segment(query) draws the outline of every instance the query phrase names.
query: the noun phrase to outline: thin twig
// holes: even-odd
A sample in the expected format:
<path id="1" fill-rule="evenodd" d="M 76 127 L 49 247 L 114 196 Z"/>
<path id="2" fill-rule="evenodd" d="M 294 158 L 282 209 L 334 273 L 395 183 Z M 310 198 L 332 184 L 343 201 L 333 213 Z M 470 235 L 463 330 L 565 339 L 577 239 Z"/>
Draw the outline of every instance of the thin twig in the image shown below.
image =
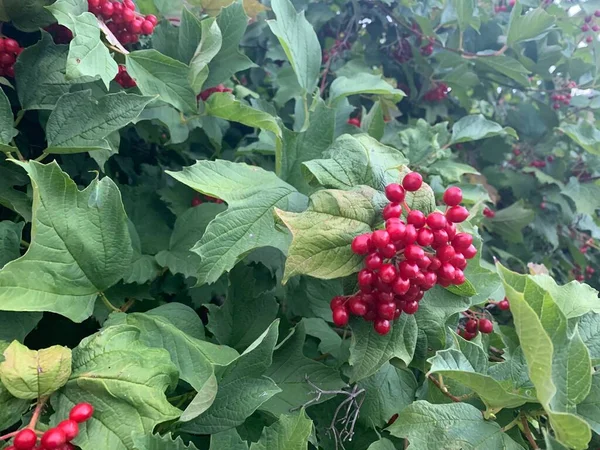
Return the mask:
<path id="1" fill-rule="evenodd" d="M 456 396 L 450 393 L 447 388 L 442 381 L 437 379 L 431 374 L 427 376 L 433 383 L 442 393 L 455 402 L 461 402 L 473 396 L 473 394 L 466 394 L 462 396 Z"/>
<path id="2" fill-rule="evenodd" d="M 533 436 L 529 427 L 528 421 L 526 416 L 522 415 L 521 418 L 521 423 L 523 427 L 523 433 L 529 442 L 533 450 L 538 449 L 539 449 L 539 447 L 536 442 Z"/>
<path id="3" fill-rule="evenodd" d="M 100 292 L 99 295 L 101 298 L 106 307 L 110 310 L 114 312 L 122 312 L 120 308 L 115 307 L 109 300 L 103 292 Z"/>
<path id="4" fill-rule="evenodd" d="M 48 396 L 43 397 L 39 398 L 35 409 L 31 419 L 27 427 L 28 428 L 32 430 L 35 430 L 35 428 L 45 405 L 48 400 Z"/>
<path id="5" fill-rule="evenodd" d="M 121 312 L 127 312 L 135 302 L 135 299 L 131 299 L 127 301 L 120 309 Z"/>

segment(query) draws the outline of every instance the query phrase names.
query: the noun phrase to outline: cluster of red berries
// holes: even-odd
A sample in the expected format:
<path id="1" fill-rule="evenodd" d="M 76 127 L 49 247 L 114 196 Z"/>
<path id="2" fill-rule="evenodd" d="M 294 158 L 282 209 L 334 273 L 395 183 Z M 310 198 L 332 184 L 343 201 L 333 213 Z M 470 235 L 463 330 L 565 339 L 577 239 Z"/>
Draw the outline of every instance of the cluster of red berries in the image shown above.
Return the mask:
<path id="1" fill-rule="evenodd" d="M 201 101 L 205 101 L 214 93 L 232 92 L 234 91 L 230 88 L 225 87 L 223 84 L 219 84 L 219 85 L 206 89 L 200 93 L 197 97 L 197 98 L 203 100 Z"/>
<path id="2" fill-rule="evenodd" d="M 124 65 L 119 65 L 118 72 L 114 80 L 125 89 L 130 88 L 136 87 L 137 85 L 135 81 L 128 73 Z"/>
<path id="3" fill-rule="evenodd" d="M 53 39 L 56 44 L 69 44 L 73 38 L 73 35 L 70 29 L 64 26 L 57 23 L 55 23 L 43 29 L 52 35 Z"/>
<path id="4" fill-rule="evenodd" d="M 16 61 L 17 57 L 23 50 L 20 46 L 16 40 L 9 38 L 0 38 L 0 76 L 6 76 L 12 78 L 15 76 L 14 69 L 14 65 Z"/>
<path id="5" fill-rule="evenodd" d="M 399 39 L 398 45 L 394 49 L 392 54 L 394 59 L 398 62 L 402 64 L 407 62 L 411 60 L 413 56 L 412 48 L 410 42 L 405 38 Z"/>
<path id="6" fill-rule="evenodd" d="M 483 214 L 485 217 L 490 219 L 495 217 L 496 213 L 488 207 L 485 207 L 483 211 Z"/>
<path id="7" fill-rule="evenodd" d="M 448 85 L 444 83 L 438 83 L 437 85 L 425 93 L 423 97 L 425 101 L 434 102 L 438 102 L 442 101 L 447 98 L 449 91 Z"/>
<path id="8" fill-rule="evenodd" d="M 596 10 L 593 15 L 587 16 L 584 18 L 584 22 L 581 28 L 582 33 L 586 34 L 585 41 L 588 43 L 592 43 L 595 37 L 594 33 L 598 33 L 600 30 L 600 25 L 593 23 L 595 19 L 600 17 L 600 10 Z"/>
<path id="9" fill-rule="evenodd" d="M 509 10 L 507 9 L 514 7 L 516 3 L 516 0 L 509 0 L 507 4 L 506 4 L 502 2 L 499 4 L 494 6 L 494 12 L 496 13 L 505 12 Z"/>
<path id="10" fill-rule="evenodd" d="M 191 204 L 192 207 L 195 207 L 206 202 L 220 204 L 224 202 L 222 201 L 224 200 L 213 197 L 207 195 L 199 194 L 201 195 L 197 195 L 192 199 Z"/>
<path id="11" fill-rule="evenodd" d="M 144 16 L 136 12 L 136 6 L 133 0 L 123 0 L 123 2 L 116 0 L 88 0 L 88 8 L 91 13 L 104 20 L 108 28 L 118 40 L 122 44 L 138 43 L 140 35 L 151 35 L 158 21 L 155 15 L 148 15 Z"/>
<path id="12" fill-rule="evenodd" d="M 350 125 L 361 128 L 361 122 L 360 118 L 356 117 L 352 118 L 349 118 L 347 122 Z"/>
<path id="13" fill-rule="evenodd" d="M 569 107 L 571 102 L 572 97 L 571 90 L 577 87 L 577 84 L 573 81 L 569 81 L 571 82 L 564 83 L 561 87 L 557 88 L 551 96 L 552 104 L 553 109 L 557 110 L 561 108 L 562 105 Z"/>
<path id="14" fill-rule="evenodd" d="M 79 403 L 72 408 L 69 415 L 69 419 L 59 423 L 57 427 L 48 430 L 42 434 L 40 441 L 40 445 L 36 447 L 38 440 L 38 434 L 35 430 L 28 428 L 16 432 L 12 445 L 5 450 L 73 450 L 76 448 L 69 442 L 79 435 L 79 424 L 87 421 L 93 416 L 94 408 L 88 403 Z"/>
<path id="15" fill-rule="evenodd" d="M 582 282 L 586 279 L 591 279 L 595 273 L 595 269 L 593 267 L 589 266 L 586 267 L 585 271 L 582 271 L 580 266 L 576 264 L 574 268 L 571 270 L 571 274 L 575 280 L 579 281 L 577 282 Z"/>
<path id="16" fill-rule="evenodd" d="M 432 41 L 429 42 L 429 43 L 421 47 L 420 48 L 420 52 L 422 56 L 430 56 L 433 52 L 434 46 Z"/>
<path id="17" fill-rule="evenodd" d="M 347 325 L 350 315 L 361 316 L 366 320 L 374 322 L 374 330 L 383 336 L 390 331 L 393 321 L 403 313 L 416 314 L 425 292 L 438 284 L 444 286 L 459 285 L 465 282 L 464 270 L 468 260 L 476 256 L 477 250 L 473 243 L 472 235 L 458 231 L 455 224 L 465 221 L 469 214 L 467 209 L 459 205 L 462 200 L 462 191 L 457 187 L 449 187 L 442 196 L 447 208 L 445 213 L 435 211 L 427 215 L 416 209 L 410 210 L 405 201 L 406 191 L 413 192 L 422 187 L 422 176 L 416 172 L 411 172 L 404 177 L 401 185 L 394 183 L 386 186 L 385 192 L 389 202 L 383 210 L 385 228 L 355 237 L 351 245 L 353 253 L 364 256 L 364 268 L 358 274 L 359 291 L 351 296 L 338 296 L 333 298 L 330 304 L 333 315 L 333 322 L 338 326 Z M 400 219 L 404 210 L 406 220 Z"/>
<path id="18" fill-rule="evenodd" d="M 547 164 L 546 161 L 537 159 L 532 161 L 531 161 L 529 165 L 532 167 L 539 168 L 545 168 Z"/>
<path id="19" fill-rule="evenodd" d="M 489 334 L 493 332 L 493 323 L 489 319 L 485 318 L 477 318 L 473 312 L 467 310 L 464 314 L 469 317 L 461 328 L 460 325 L 457 331 L 458 335 L 469 341 L 475 338 L 479 332 L 486 334 Z"/>

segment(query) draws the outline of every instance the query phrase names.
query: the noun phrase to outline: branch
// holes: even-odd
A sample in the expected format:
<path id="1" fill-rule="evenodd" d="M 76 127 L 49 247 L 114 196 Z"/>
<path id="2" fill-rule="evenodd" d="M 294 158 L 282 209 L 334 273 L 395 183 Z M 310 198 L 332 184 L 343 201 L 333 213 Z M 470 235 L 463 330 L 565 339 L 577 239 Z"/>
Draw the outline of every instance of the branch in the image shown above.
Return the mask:
<path id="1" fill-rule="evenodd" d="M 466 394 L 462 396 L 456 396 L 450 393 L 447 388 L 443 383 L 440 376 L 440 381 L 431 374 L 427 376 L 437 388 L 438 387 L 442 393 L 455 402 L 461 402 L 473 396 L 473 394 Z"/>
<path id="2" fill-rule="evenodd" d="M 534 450 L 539 448 L 533 436 L 529 427 L 528 421 L 526 416 L 521 416 L 521 423 L 523 427 L 523 433 Z"/>

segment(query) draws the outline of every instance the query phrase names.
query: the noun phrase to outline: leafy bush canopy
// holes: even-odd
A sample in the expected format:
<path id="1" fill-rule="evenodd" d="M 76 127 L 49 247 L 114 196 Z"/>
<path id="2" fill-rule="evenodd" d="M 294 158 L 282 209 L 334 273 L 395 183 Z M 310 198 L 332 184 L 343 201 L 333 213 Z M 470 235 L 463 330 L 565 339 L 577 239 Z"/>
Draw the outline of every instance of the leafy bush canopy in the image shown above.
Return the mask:
<path id="1" fill-rule="evenodd" d="M 600 265 L 600 134 L 595 125 L 600 104 L 600 4 L 594 1 L 354 0 L 242 0 L 3 0 L 0 5 L 0 250 L 0 442 L 6 449 L 93 450 L 489 449 L 582 449 L 600 447 L 600 306 L 596 271 Z"/>

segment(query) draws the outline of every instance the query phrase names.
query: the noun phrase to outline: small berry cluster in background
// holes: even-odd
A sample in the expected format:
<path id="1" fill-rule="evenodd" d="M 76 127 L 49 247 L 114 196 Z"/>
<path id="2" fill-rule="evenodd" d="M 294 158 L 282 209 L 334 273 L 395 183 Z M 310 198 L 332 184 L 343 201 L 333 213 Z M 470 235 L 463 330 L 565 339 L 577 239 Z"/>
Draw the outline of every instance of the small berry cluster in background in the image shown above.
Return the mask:
<path id="1" fill-rule="evenodd" d="M 448 187 L 443 196 L 446 212 L 434 211 L 427 215 L 418 210 L 409 208 L 405 201 L 406 191 L 413 192 L 422 187 L 422 176 L 416 172 L 411 172 L 404 177 L 401 185 L 393 183 L 385 187 L 385 193 L 389 202 L 382 211 L 386 229 L 381 229 L 355 237 L 351 245 L 352 253 L 364 256 L 364 267 L 357 275 L 359 291 L 351 296 L 335 296 L 330 303 L 334 323 L 338 326 L 346 326 L 351 315 L 359 316 L 374 323 L 374 330 L 383 336 L 390 331 L 393 321 L 403 313 L 414 315 L 425 292 L 438 284 L 444 286 L 459 285 L 465 282 L 464 270 L 468 260 L 474 257 L 477 251 L 471 234 L 457 231 L 456 223 L 462 223 L 470 214 L 462 205 L 462 190 L 457 187 Z M 404 211 L 406 219 L 401 218 Z"/>
<path id="2" fill-rule="evenodd" d="M 423 95 L 423 100 L 430 102 L 438 102 L 442 101 L 447 98 L 449 91 L 448 85 L 444 83 L 438 83 L 437 85 L 428 91 Z"/>
<path id="3" fill-rule="evenodd" d="M 158 21 L 155 15 L 142 15 L 136 12 L 136 6 L 133 0 L 123 0 L 123 2 L 116 0 L 88 0 L 88 7 L 89 11 L 105 22 L 108 28 L 119 41 L 123 45 L 137 43 L 140 35 L 151 35 Z"/>
<path id="4" fill-rule="evenodd" d="M 118 73 L 115 77 L 115 81 L 124 88 L 132 88 L 137 86 L 135 81 L 128 73 L 124 65 L 119 65 Z"/>
<path id="5" fill-rule="evenodd" d="M 9 437 L 14 437 L 12 444 L 4 450 L 74 450 L 75 446 L 70 442 L 78 436 L 79 432 L 79 424 L 86 422 L 92 417 L 94 410 L 93 406 L 88 403 L 79 403 L 72 408 L 69 415 L 69 419 L 60 422 L 57 426 L 42 433 L 34 430 L 34 425 L 10 434 Z M 39 439 L 39 446 L 36 446 Z"/>
<path id="6" fill-rule="evenodd" d="M 591 266 L 587 266 L 583 272 L 580 265 L 575 264 L 574 268 L 571 271 L 571 276 L 576 280 L 579 282 L 584 282 L 586 278 L 587 279 L 591 279 L 595 273 L 595 269 Z"/>
<path id="7" fill-rule="evenodd" d="M 55 43 L 58 44 L 68 44 L 72 41 L 73 37 L 71 30 L 64 26 L 57 23 L 55 23 L 45 28 L 45 31 L 49 32 L 52 36 Z"/>
<path id="8" fill-rule="evenodd" d="M 475 338 L 479 332 L 485 334 L 489 334 L 493 332 L 493 323 L 489 319 L 482 317 L 478 317 L 476 313 L 468 310 L 463 313 L 466 317 L 467 320 L 462 323 L 457 330 L 457 334 L 469 341 Z"/>
<path id="9" fill-rule="evenodd" d="M 600 30 L 600 25 L 595 23 L 596 19 L 600 17 L 600 10 L 596 10 L 593 15 L 587 16 L 584 18 L 584 22 L 581 26 L 581 32 L 584 33 L 586 43 L 592 43 L 594 40 L 596 35 Z"/>
<path id="10" fill-rule="evenodd" d="M 551 96 L 552 104 L 553 109 L 557 110 L 561 108 L 561 106 L 570 106 L 571 101 L 572 97 L 571 90 L 577 87 L 577 84 L 573 81 L 572 81 L 562 83 L 562 86 L 557 87 L 554 92 Z"/>
<path id="11" fill-rule="evenodd" d="M 199 204 L 208 203 L 213 203 L 220 204 L 224 202 L 222 201 L 224 200 L 213 197 L 207 195 L 199 194 L 193 198 L 191 202 L 191 206 L 194 207 L 201 205 Z"/>
<path id="12" fill-rule="evenodd" d="M 502 2 L 502 1 L 498 4 L 494 6 L 494 12 L 496 13 L 505 12 L 509 10 L 509 8 L 511 8 L 515 6 L 516 2 L 516 0 L 510 0 L 506 3 Z"/>
<path id="13" fill-rule="evenodd" d="M 410 42 L 405 38 L 401 38 L 398 42 L 397 46 L 393 50 L 393 56 L 396 61 L 402 64 L 407 62 L 411 60 L 413 56 L 412 48 Z"/>
<path id="14" fill-rule="evenodd" d="M 232 92 L 234 91 L 230 88 L 225 87 L 223 84 L 219 84 L 219 85 L 206 89 L 200 93 L 197 97 L 197 98 L 203 100 L 201 101 L 205 101 L 214 93 Z"/>
<path id="15" fill-rule="evenodd" d="M 16 40 L 9 38 L 0 38 L 0 76 L 4 76 L 14 78 L 14 65 L 16 61 L 17 57 L 23 50 L 20 46 Z"/>

